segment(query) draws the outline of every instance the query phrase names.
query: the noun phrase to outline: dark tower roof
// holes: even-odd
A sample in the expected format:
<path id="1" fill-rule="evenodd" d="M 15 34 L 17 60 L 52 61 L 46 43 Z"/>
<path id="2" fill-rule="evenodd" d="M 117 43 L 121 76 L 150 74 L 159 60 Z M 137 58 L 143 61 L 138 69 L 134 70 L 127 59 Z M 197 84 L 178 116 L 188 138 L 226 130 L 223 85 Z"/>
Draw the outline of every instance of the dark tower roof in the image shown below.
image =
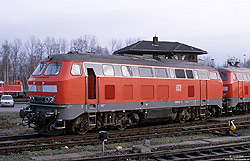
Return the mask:
<path id="1" fill-rule="evenodd" d="M 207 54 L 207 51 L 202 50 L 198 48 L 194 47 L 184 44 L 178 42 L 158 41 L 158 37 L 154 36 L 153 41 L 139 41 L 135 43 L 116 51 L 112 54 L 117 55 L 125 55 L 123 54 L 140 55 L 146 54 L 155 55 L 165 55 L 172 56 L 178 54 L 193 54 L 198 55 L 203 54 Z"/>

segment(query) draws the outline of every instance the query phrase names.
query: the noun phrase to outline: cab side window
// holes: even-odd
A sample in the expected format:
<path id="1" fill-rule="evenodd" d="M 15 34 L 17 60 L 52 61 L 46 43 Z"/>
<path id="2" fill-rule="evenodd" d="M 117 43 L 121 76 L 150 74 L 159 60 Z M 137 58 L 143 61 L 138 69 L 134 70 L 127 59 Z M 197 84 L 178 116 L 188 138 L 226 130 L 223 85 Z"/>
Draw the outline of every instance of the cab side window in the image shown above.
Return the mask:
<path id="1" fill-rule="evenodd" d="M 103 72 L 105 76 L 114 76 L 115 75 L 113 66 L 111 65 L 105 65 L 101 66 L 103 67 Z"/>
<path id="2" fill-rule="evenodd" d="M 198 73 L 195 69 L 193 72 L 194 79 L 199 79 L 198 74 Z"/>
<path id="3" fill-rule="evenodd" d="M 168 76 L 166 70 L 163 68 L 156 68 L 154 69 L 156 77 L 161 78 L 168 78 Z"/>
<path id="4" fill-rule="evenodd" d="M 217 72 L 209 72 L 210 76 L 210 79 L 213 80 L 217 80 L 218 78 Z"/>
<path id="5" fill-rule="evenodd" d="M 243 73 L 236 73 L 236 75 L 239 81 L 243 81 L 244 80 L 242 74 Z"/>
<path id="6" fill-rule="evenodd" d="M 186 70 L 186 74 L 188 79 L 194 79 L 194 76 L 192 70 Z"/>
<path id="7" fill-rule="evenodd" d="M 132 77 L 133 75 L 132 69 L 131 66 L 121 66 L 122 74 L 124 77 Z"/>
<path id="8" fill-rule="evenodd" d="M 185 73 L 183 69 L 175 69 L 176 77 L 177 78 L 186 78 Z"/>
<path id="9" fill-rule="evenodd" d="M 236 81 L 237 81 L 237 78 L 235 73 L 231 73 L 233 74 L 233 80 Z"/>
<path id="10" fill-rule="evenodd" d="M 198 71 L 198 73 L 199 79 L 200 79 L 204 80 L 209 79 L 208 72 L 206 71 Z"/>
<path id="11" fill-rule="evenodd" d="M 139 67 L 139 72 L 141 77 L 153 77 L 153 75 L 152 68 L 148 67 Z"/>
<path id="12" fill-rule="evenodd" d="M 244 81 L 248 81 L 248 78 L 246 74 L 243 74 L 243 77 Z"/>
<path id="13" fill-rule="evenodd" d="M 170 69 L 172 68 L 168 69 L 168 74 L 170 78 L 175 78 L 175 74 L 174 69 Z"/>
<path id="14" fill-rule="evenodd" d="M 81 64 L 77 63 L 73 63 L 72 66 L 71 70 L 71 74 L 74 76 L 76 76 L 79 75 L 77 76 L 82 75 Z"/>

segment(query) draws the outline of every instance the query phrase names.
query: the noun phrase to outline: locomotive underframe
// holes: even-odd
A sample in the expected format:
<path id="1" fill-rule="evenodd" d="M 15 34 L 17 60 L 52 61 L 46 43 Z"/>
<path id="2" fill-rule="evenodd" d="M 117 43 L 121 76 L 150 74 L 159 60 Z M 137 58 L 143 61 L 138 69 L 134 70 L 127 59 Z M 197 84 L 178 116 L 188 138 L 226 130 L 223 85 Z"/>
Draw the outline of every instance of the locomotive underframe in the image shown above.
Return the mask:
<path id="1" fill-rule="evenodd" d="M 62 131 L 67 132 L 77 132 L 81 134 L 85 133 L 89 130 L 95 128 L 103 128 L 113 126 L 122 129 L 136 125 L 144 121 L 150 120 L 148 121 L 156 120 L 160 121 L 167 120 L 173 120 L 181 122 L 198 119 L 203 119 L 210 116 L 219 115 L 221 112 L 221 99 L 217 99 L 213 100 L 206 100 L 206 103 L 213 103 L 213 105 L 206 104 L 204 107 L 200 105 L 205 102 L 201 100 L 169 101 L 145 102 L 136 102 L 116 103 L 94 104 L 70 105 L 48 105 L 31 103 L 30 106 L 23 110 L 20 114 L 21 118 L 25 118 L 25 122 L 30 126 L 32 126 L 40 133 L 48 133 L 57 134 Z"/>
<path id="2" fill-rule="evenodd" d="M 225 98 L 224 105 L 223 104 L 224 109 L 224 113 L 228 113 L 241 114 L 248 113 L 246 112 L 250 111 L 250 97 L 238 97 L 234 98 Z"/>

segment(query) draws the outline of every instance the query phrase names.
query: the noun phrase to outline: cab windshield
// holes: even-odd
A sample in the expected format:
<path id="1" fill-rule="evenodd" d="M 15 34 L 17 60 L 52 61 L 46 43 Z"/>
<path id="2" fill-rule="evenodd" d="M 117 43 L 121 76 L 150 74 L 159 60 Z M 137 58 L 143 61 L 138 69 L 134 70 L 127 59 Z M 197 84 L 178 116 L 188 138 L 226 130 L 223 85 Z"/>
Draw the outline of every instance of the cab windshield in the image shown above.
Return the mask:
<path id="1" fill-rule="evenodd" d="M 55 75 L 59 74 L 62 63 L 54 62 L 56 63 L 52 63 L 48 64 L 47 68 L 46 69 L 44 75 Z"/>
<path id="2" fill-rule="evenodd" d="M 221 72 L 220 75 L 222 80 L 225 81 L 228 79 L 228 74 L 223 72 Z"/>
<path id="3" fill-rule="evenodd" d="M 41 75 L 46 65 L 45 63 L 40 63 L 36 68 L 34 72 L 33 71 L 32 75 Z"/>

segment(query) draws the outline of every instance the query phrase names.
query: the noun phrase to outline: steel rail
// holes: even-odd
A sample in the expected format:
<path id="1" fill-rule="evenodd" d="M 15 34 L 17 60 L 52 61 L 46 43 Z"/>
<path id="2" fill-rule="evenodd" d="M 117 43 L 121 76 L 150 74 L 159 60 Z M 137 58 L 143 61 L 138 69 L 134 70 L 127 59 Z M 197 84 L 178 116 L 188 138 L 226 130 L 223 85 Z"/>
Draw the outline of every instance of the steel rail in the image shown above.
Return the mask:
<path id="1" fill-rule="evenodd" d="M 133 160 L 131 159 L 140 160 L 146 159 L 165 160 L 173 160 L 177 161 L 190 160 L 201 160 L 217 158 L 218 159 L 222 159 L 225 157 L 240 155 L 245 155 L 246 153 L 249 157 L 250 151 L 250 142 L 242 142 L 240 143 L 235 143 L 227 144 L 212 146 L 208 146 L 193 148 L 184 149 L 172 150 L 158 151 L 147 153 L 132 153 L 121 155 L 107 156 L 93 157 L 89 157 L 74 159 L 72 160 L 79 161 L 90 161 L 97 160 L 104 161 L 109 160 L 107 161 L 118 160 Z"/>
<path id="2" fill-rule="evenodd" d="M 75 146 L 94 145 L 102 143 L 98 139 L 98 133 L 92 133 L 94 134 L 84 135 L 66 136 L 50 137 L 46 137 L 35 139 L 36 138 L 30 139 L 13 141 L 4 141 L 0 142 L 0 153 L 17 152 L 28 150 L 35 150 L 51 148 L 57 148 L 66 146 L 71 147 Z M 148 139 L 153 138 L 157 138 L 171 136 L 181 135 L 185 135 L 209 132 L 214 130 L 229 129 L 225 124 L 226 123 L 222 123 L 224 127 L 219 124 L 212 124 L 209 129 L 207 124 L 205 129 L 204 127 L 205 125 L 190 127 L 186 129 L 182 127 L 183 131 L 174 130 L 174 128 L 170 128 L 171 132 L 163 128 L 162 131 L 154 131 L 154 129 L 148 130 L 148 133 L 144 132 L 141 133 L 142 129 L 136 130 L 133 134 L 131 131 L 117 132 L 111 132 L 109 135 L 108 143 L 112 143 L 130 141 Z M 238 126 L 238 128 L 250 127 L 250 123 L 247 124 Z M 218 125 L 218 128 L 213 126 Z M 125 136 L 120 134 L 125 133 Z"/>

